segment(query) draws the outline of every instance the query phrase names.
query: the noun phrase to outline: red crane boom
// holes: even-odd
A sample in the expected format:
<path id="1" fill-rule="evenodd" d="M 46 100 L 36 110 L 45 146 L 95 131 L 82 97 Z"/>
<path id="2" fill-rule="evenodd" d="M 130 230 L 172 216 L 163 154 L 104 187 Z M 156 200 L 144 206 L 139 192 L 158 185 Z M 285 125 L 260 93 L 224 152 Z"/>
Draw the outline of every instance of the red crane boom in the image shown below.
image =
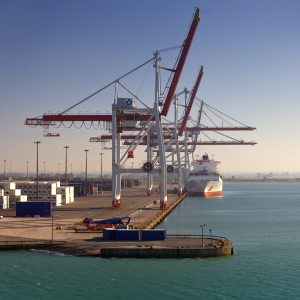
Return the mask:
<path id="1" fill-rule="evenodd" d="M 173 78 L 171 84 L 169 88 L 168 93 L 163 106 L 161 113 L 161 115 L 166 116 L 169 110 L 172 100 L 173 97 L 182 72 L 189 50 L 192 43 L 193 39 L 195 33 L 200 20 L 200 9 L 196 8 L 191 26 L 190 27 L 187 37 L 184 42 L 181 52 L 181 53 L 176 69 L 173 74 Z"/>
<path id="2" fill-rule="evenodd" d="M 190 96 L 190 99 L 187 107 L 185 113 L 181 126 L 178 132 L 178 136 L 182 136 L 184 130 L 186 126 L 193 104 L 196 97 L 197 92 L 200 85 L 201 80 L 203 75 L 203 66 L 201 66 L 200 71 L 198 75 L 197 79 L 192 92 Z"/>

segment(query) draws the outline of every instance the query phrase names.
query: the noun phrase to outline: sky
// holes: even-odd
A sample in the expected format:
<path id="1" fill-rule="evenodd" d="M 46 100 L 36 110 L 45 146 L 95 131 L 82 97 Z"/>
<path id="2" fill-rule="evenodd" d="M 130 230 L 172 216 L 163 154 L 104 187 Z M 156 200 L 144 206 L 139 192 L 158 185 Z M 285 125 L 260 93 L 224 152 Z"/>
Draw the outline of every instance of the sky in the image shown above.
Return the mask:
<path id="1" fill-rule="evenodd" d="M 258 128 L 250 132 L 227 132 L 229 136 L 246 141 L 256 141 L 256 146 L 197 146 L 197 155 L 208 154 L 221 162 L 219 168 L 221 172 L 300 172 L 299 138 L 300 120 L 300 34 L 300 0 L 254 0 L 250 1 L 228 0 L 193 0 L 111 1 L 45 0 L 0 0 L 0 97 L 1 101 L 0 120 L 0 173 L 4 171 L 4 159 L 7 172 L 26 172 L 27 160 L 30 173 L 36 170 L 36 141 L 40 141 L 39 148 L 39 169 L 48 172 L 63 172 L 65 161 L 65 146 L 69 146 L 68 153 L 68 169 L 75 173 L 85 169 L 86 153 L 88 149 L 88 172 L 100 172 L 100 152 L 103 152 L 103 171 L 111 172 L 111 151 L 101 149 L 100 143 L 90 143 L 89 139 L 109 132 L 96 128 L 50 128 L 51 133 L 60 133 L 60 137 L 44 138 L 42 128 L 33 128 L 24 125 L 25 119 L 41 116 L 45 113 L 62 112 L 153 57 L 154 51 L 183 44 L 196 6 L 201 9 L 199 24 L 176 91 L 181 92 L 185 87 L 191 90 L 200 67 L 204 65 L 204 74 L 196 96 L 204 102 L 246 125 Z M 123 83 L 152 107 L 154 99 L 154 69 L 151 63 L 124 79 Z M 115 90 L 109 88 L 72 109 L 72 113 L 91 112 L 110 113 Z M 179 52 L 176 50 L 161 52 L 163 67 L 173 68 Z M 137 167 L 146 160 L 145 148 L 141 147 L 135 152 L 135 159 L 126 161 L 129 166 Z M 166 84 L 169 74 L 166 70 L 162 75 L 162 86 Z M 191 119 L 197 119 L 197 106 L 191 112 Z M 203 116 L 203 124 L 209 126 L 206 121 Z"/>

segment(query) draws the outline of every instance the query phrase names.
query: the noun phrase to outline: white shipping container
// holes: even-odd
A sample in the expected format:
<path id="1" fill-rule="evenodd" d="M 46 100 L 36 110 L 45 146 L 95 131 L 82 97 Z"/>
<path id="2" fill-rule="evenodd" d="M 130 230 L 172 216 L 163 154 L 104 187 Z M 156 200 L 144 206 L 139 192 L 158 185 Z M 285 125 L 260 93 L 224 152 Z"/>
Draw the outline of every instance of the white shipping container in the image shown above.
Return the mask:
<path id="1" fill-rule="evenodd" d="M 67 198 L 62 195 L 61 199 L 61 203 L 64 204 L 68 204 L 69 202 L 69 197 L 67 197 Z"/>
<path id="2" fill-rule="evenodd" d="M 0 203 L 8 203 L 9 201 L 9 196 L 0 196 Z"/>
<path id="3" fill-rule="evenodd" d="M 7 189 L 5 190 L 14 189 L 16 188 L 16 186 L 15 182 L 0 182 L 0 189 Z"/>
<path id="4" fill-rule="evenodd" d="M 0 196 L 5 196 L 4 189 L 0 189 Z"/>
<path id="5" fill-rule="evenodd" d="M 70 187 L 58 187 L 57 189 L 57 193 L 61 194 L 65 194 L 70 193 Z"/>
<path id="6" fill-rule="evenodd" d="M 52 201 L 52 205 L 57 206 L 62 206 L 62 203 L 58 201 Z"/>
<path id="7" fill-rule="evenodd" d="M 51 201 L 56 201 L 61 202 L 61 198 L 62 199 L 60 194 L 55 194 L 57 195 L 43 195 L 43 201 L 49 201 L 53 202 Z"/>
<path id="8" fill-rule="evenodd" d="M 19 196 L 21 195 L 21 189 L 8 189 L 10 190 L 5 190 L 5 193 L 6 195 Z"/>
<path id="9" fill-rule="evenodd" d="M 8 203 L 4 202 L 2 203 L 0 203 L 0 209 L 8 209 L 9 208 Z"/>
<path id="10" fill-rule="evenodd" d="M 27 195 L 22 195 L 18 196 L 10 196 L 10 201 L 15 202 L 27 202 Z"/>

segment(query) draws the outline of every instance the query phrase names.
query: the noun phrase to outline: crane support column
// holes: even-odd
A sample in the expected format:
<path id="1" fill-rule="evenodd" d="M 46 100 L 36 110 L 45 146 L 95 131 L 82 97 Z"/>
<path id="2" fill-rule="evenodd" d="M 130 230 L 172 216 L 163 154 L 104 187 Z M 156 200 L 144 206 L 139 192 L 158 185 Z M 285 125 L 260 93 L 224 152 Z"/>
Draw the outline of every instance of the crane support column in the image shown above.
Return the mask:
<path id="1" fill-rule="evenodd" d="M 152 162 L 152 152 L 150 136 L 151 135 L 150 131 L 148 131 L 147 136 L 147 162 Z M 147 194 L 149 197 L 152 193 L 153 180 L 153 176 L 151 172 L 147 172 Z"/>
<path id="2" fill-rule="evenodd" d="M 174 148 L 172 146 L 172 164 L 173 168 L 175 165 L 175 161 L 174 156 L 175 152 L 176 152 Z M 175 173 L 173 169 L 172 176 L 172 186 L 174 184 L 175 180 Z"/>
<path id="3" fill-rule="evenodd" d="M 181 196 L 182 194 L 182 173 L 181 162 L 180 151 L 179 147 L 177 131 L 178 115 L 178 99 L 179 98 L 175 97 L 174 104 L 175 108 L 174 121 L 174 131 L 176 150 L 177 154 L 177 158 L 178 166 L 177 164 L 178 170 L 178 195 Z"/>
<path id="4" fill-rule="evenodd" d="M 115 86 L 115 90 L 114 103 L 112 106 L 112 209 L 120 207 L 121 201 L 120 194 L 118 190 L 117 184 L 118 180 L 117 179 L 117 175 L 119 175 L 119 171 L 120 143 L 120 133 L 117 132 L 117 101 L 118 87 L 118 83 L 116 82 Z"/>
<path id="5" fill-rule="evenodd" d="M 119 163 L 118 166 L 118 173 L 116 175 L 116 194 L 119 195 L 119 202 L 121 202 L 121 173 L 119 171 Z M 117 133 L 117 152 L 116 150 L 117 162 L 121 161 L 120 160 L 120 156 L 121 142 L 121 134 Z"/>
<path id="6" fill-rule="evenodd" d="M 154 54 L 156 58 L 155 63 L 156 72 L 155 81 L 155 93 L 154 112 L 157 135 L 159 154 L 159 171 L 160 181 L 159 179 L 160 185 L 160 208 L 165 209 L 167 205 L 167 183 L 166 164 L 164 146 L 164 141 L 162 132 L 162 128 L 161 119 L 159 113 L 159 106 L 160 84 L 160 57 L 157 52 Z"/>

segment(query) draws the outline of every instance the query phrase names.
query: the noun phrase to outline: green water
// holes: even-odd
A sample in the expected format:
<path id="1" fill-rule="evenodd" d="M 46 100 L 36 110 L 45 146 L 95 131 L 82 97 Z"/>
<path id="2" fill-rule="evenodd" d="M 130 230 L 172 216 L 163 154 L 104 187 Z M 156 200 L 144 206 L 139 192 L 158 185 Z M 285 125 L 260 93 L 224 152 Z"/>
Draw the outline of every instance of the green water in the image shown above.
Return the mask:
<path id="1" fill-rule="evenodd" d="M 205 235 L 211 229 L 213 235 L 222 235 L 232 240 L 235 247 L 235 255 L 227 257 L 200 259 L 120 259 L 80 258 L 39 251 L 0 252 L 0 273 L 1 299 L 300 299 L 300 231 L 300 185 L 296 183 L 224 183 L 224 196 L 213 198 L 186 198 L 159 227 L 166 228 L 169 234 L 183 233 L 190 234 L 201 234 L 200 224 L 205 224 Z"/>

